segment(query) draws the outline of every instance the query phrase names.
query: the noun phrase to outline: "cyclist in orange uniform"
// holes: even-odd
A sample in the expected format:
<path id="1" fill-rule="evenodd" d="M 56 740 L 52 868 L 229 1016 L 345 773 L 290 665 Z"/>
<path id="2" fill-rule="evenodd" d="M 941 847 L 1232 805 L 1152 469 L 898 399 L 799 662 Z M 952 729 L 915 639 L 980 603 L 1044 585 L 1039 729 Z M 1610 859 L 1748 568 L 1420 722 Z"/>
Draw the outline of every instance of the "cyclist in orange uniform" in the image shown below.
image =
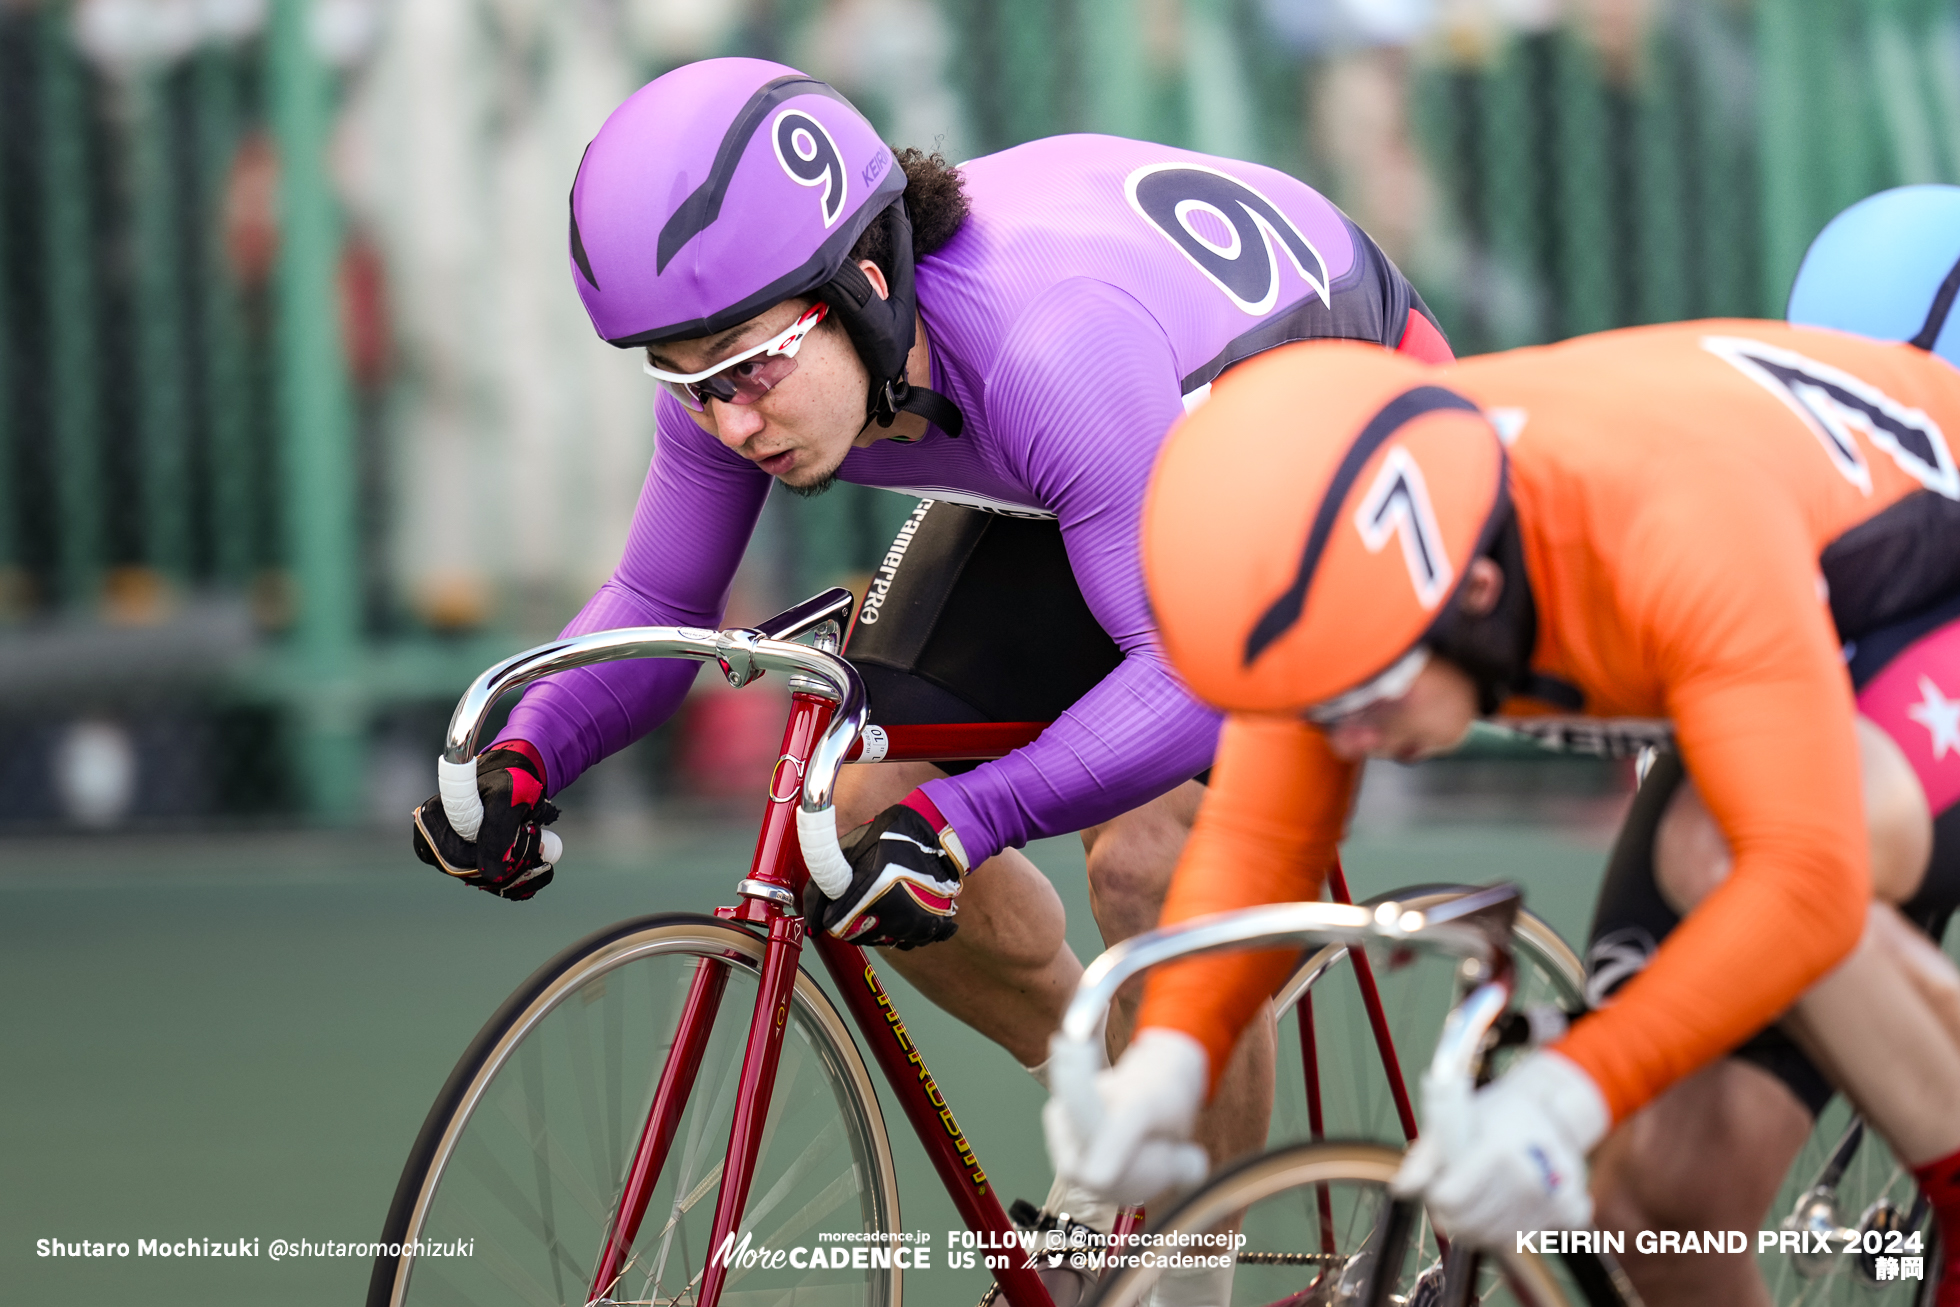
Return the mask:
<path id="1" fill-rule="evenodd" d="M 1951 1248 L 1960 1207 L 1960 1041 L 1941 1013 L 1943 976 L 1899 955 L 1880 909 L 1870 912 L 1874 868 L 1940 925 L 1960 894 L 1960 862 L 1950 835 L 1927 863 L 1933 772 L 1865 767 L 1846 642 L 1882 642 L 1928 685 L 1914 748 L 1960 762 L 1960 493 L 1948 432 L 1960 432 L 1960 328 L 1913 347 L 1779 324 L 1717 320 L 1628 330 L 1436 368 L 1332 342 L 1289 347 L 1235 368 L 1163 447 L 1145 513 L 1144 566 L 1168 657 L 1201 697 L 1229 711 L 1208 793 L 1164 909 L 1164 922 L 1320 894 L 1365 756 L 1411 761 L 1453 748 L 1478 714 L 1667 719 L 1727 858 L 1682 904 L 1684 917 L 1610 1003 L 1474 1097 L 1465 1131 L 1419 1144 L 1399 1181 L 1424 1192 L 1441 1225 L 1473 1238 L 1589 1221 L 1585 1158 L 1616 1126 L 1785 1016 L 1918 1176 Z M 1296 960 L 1287 953 L 1193 959 L 1150 977 L 1131 1054 L 1095 1082 L 1102 1118 L 1080 1120 L 1059 1092 L 1046 1113 L 1050 1144 L 1063 1171 L 1129 1198 L 1195 1172 L 1187 1123 L 1236 1038 Z M 1711 1300 L 1744 1302 L 1763 1293 L 1743 1258 L 1735 1270 L 1707 1268 Z M 1618 1173 L 1652 1179 L 1668 1160 L 1633 1156 Z M 1939 1304 L 1960 1304 L 1960 1276 L 1950 1271 Z M 1717 1189 L 1721 1170 L 1704 1151 L 1697 1164 Z M 1889 800 L 1915 783 L 1918 807 Z"/>

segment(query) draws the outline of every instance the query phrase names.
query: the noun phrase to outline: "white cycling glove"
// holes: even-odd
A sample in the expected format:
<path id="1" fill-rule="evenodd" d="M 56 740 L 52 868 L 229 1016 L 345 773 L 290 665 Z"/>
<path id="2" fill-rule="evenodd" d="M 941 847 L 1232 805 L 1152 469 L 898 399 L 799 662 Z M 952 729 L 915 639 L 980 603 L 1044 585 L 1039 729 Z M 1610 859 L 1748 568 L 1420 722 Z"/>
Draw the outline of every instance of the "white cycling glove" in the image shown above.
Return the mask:
<path id="1" fill-rule="evenodd" d="M 1401 1196 L 1423 1195 L 1431 1216 L 1443 1233 L 1486 1247 L 1508 1244 L 1517 1230 L 1584 1228 L 1593 1216 L 1585 1157 L 1612 1124 L 1607 1103 L 1590 1077 L 1573 1062 L 1553 1051 L 1530 1053 L 1510 1071 L 1474 1095 L 1462 1081 L 1434 1082 L 1425 1075 L 1423 1132 L 1391 1184 Z"/>
<path id="2" fill-rule="evenodd" d="M 1179 1031 L 1151 1027 L 1140 1032 L 1113 1068 L 1103 1069 L 1100 1049 L 1055 1035 L 1047 1070 L 1053 1094 L 1042 1114 L 1049 1151 L 1060 1176 L 1118 1204 L 1143 1204 L 1169 1189 L 1194 1187 L 1209 1169 L 1205 1151 L 1190 1138 L 1209 1084 L 1209 1057 L 1197 1041 Z"/>

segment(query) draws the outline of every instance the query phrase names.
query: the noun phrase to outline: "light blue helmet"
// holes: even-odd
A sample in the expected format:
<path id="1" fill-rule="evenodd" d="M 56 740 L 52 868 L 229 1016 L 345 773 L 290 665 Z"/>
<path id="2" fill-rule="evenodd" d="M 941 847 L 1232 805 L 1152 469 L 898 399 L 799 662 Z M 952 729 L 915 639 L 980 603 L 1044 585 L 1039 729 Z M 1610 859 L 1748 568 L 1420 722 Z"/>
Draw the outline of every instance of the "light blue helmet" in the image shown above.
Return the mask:
<path id="1" fill-rule="evenodd" d="M 1830 327 L 1884 340 L 1908 342 L 1960 367 L 1960 313 L 1953 312 L 1960 289 L 1960 185 L 1915 185 L 1888 190 L 1859 201 L 1836 216 L 1811 243 L 1792 287 L 1786 318 L 1793 323 Z"/>

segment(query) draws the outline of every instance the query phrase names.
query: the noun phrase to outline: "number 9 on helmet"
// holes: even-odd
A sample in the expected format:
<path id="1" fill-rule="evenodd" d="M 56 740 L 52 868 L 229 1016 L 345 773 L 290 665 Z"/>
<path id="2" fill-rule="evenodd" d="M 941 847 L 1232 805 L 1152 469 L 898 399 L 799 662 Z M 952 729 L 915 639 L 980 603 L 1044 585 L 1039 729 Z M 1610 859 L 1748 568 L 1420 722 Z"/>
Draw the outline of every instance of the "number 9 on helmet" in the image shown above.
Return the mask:
<path id="1" fill-rule="evenodd" d="M 1159 456 L 1145 509 L 1142 552 L 1150 597 L 1170 661 L 1200 697 L 1229 711 L 1318 713 L 1336 701 L 1345 709 L 1404 691 L 1415 652 L 1446 612 L 1470 561 L 1487 547 L 1507 508 L 1505 452 L 1496 434 L 1475 404 L 1433 382 L 1431 370 L 1376 346 L 1316 340 L 1266 352 L 1226 373 L 1207 401 L 1173 430 Z"/>
<path id="2" fill-rule="evenodd" d="M 570 195 L 569 251 L 575 285 L 598 335 L 617 347 L 632 348 L 720 334 L 787 300 L 805 297 L 827 304 L 830 320 L 844 328 L 868 371 L 867 416 L 888 427 L 900 411 L 918 412 L 951 436 L 959 435 L 964 419 L 950 400 L 906 379 L 907 359 L 915 340 L 916 307 L 911 226 L 902 198 L 908 178 L 870 122 L 829 85 L 780 64 L 745 58 L 720 58 L 682 66 L 641 87 L 609 116 L 583 156 Z M 873 222 L 885 223 L 892 255 L 889 284 L 883 296 L 848 256 Z"/>

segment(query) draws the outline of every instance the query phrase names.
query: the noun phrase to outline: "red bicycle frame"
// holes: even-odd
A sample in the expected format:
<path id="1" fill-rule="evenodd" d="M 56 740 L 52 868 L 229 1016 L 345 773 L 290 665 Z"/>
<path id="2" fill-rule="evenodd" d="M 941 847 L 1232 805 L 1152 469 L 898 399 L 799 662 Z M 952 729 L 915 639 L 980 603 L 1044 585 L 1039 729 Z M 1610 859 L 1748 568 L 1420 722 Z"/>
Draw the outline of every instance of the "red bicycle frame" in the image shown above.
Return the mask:
<path id="1" fill-rule="evenodd" d="M 734 1229 L 746 1201 L 788 1015 L 788 1003 L 806 936 L 798 905 L 808 876 L 796 835 L 794 813 L 811 753 L 829 720 L 833 705 L 818 696 L 796 692 L 768 790 L 769 800 L 740 904 L 715 914 L 765 931 L 767 939 L 709 1247 L 718 1247 Z M 816 949 L 967 1226 L 1005 1244 L 1016 1230 L 988 1183 L 986 1174 L 862 948 L 819 934 Z M 603 1297 L 619 1276 L 680 1121 L 700 1055 L 717 1016 L 727 974 L 726 965 L 708 962 L 698 966 L 592 1283 L 591 1299 Z M 1035 738 L 1045 723 L 885 728 L 885 760 L 997 757 Z M 1052 1307 L 1033 1269 L 1011 1264 L 994 1275 L 1013 1307 Z M 704 1307 L 717 1303 L 727 1267 L 710 1260 L 695 1300 Z"/>
<path id="2" fill-rule="evenodd" d="M 736 1106 L 708 1246 L 717 1249 L 735 1230 L 748 1196 L 806 934 L 799 906 L 808 875 L 796 833 L 795 814 L 810 756 L 830 719 L 833 704 L 815 694 L 794 693 L 749 874 L 738 886 L 743 901 L 715 912 L 722 919 L 745 923 L 767 938 L 735 1102 Z M 819 933 L 814 946 L 963 1220 L 991 1246 L 1007 1244 L 1017 1232 L 989 1184 L 986 1173 L 863 949 Z M 728 964 L 704 959 L 697 967 L 591 1284 L 590 1300 L 606 1297 L 620 1277 L 681 1119 L 725 990 Z M 868 727 L 876 758 L 886 761 L 996 758 L 1035 739 L 1046 723 Z M 1415 1121 L 1368 960 L 1357 951 L 1352 960 L 1405 1132 L 1413 1139 Z M 1011 1307 L 1053 1307 L 1035 1271 L 1012 1259 L 993 1276 Z M 1316 1136 L 1319 1132 L 1319 1075 L 1308 1007 L 1303 999 L 1301 1018 L 1308 1096 Z M 716 1305 L 728 1268 L 711 1258 L 694 1301 L 704 1307 Z M 1349 902 L 1345 880 L 1337 865 L 1329 882 L 1336 901 Z M 1138 1213 L 1125 1213 L 1124 1226 L 1134 1226 Z M 862 739 L 849 758 L 864 756 Z"/>

